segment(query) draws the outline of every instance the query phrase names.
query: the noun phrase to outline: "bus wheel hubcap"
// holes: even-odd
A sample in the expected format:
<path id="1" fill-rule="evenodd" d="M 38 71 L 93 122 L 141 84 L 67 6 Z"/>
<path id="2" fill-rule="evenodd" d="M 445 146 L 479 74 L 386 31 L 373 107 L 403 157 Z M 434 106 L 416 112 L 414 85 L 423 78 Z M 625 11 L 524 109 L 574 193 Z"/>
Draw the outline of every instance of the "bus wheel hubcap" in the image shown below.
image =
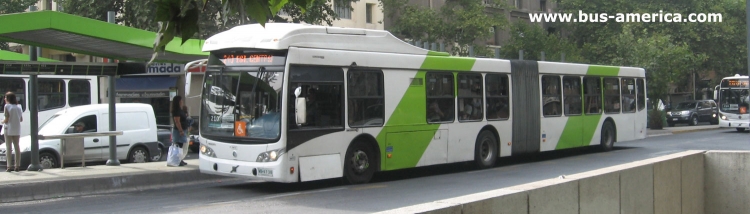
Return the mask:
<path id="1" fill-rule="evenodd" d="M 490 145 L 490 143 L 488 139 L 484 139 L 482 144 L 481 147 L 481 157 L 484 161 L 488 161 L 491 159 L 492 151 Z"/>
<path id="2" fill-rule="evenodd" d="M 365 171 L 369 166 L 368 157 L 366 153 L 362 151 L 356 151 L 351 158 L 352 167 L 356 172 L 361 173 Z"/>

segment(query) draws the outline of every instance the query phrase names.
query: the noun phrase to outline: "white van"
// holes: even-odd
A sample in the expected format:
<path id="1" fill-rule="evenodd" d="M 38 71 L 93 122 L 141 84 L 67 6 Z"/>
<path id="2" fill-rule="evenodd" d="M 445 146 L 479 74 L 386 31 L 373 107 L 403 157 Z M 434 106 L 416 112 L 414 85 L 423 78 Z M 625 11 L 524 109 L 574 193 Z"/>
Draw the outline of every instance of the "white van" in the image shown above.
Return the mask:
<path id="1" fill-rule="evenodd" d="M 131 162 L 145 162 L 161 159 L 161 152 L 158 146 L 156 121 L 152 106 L 145 104 L 129 104 L 116 104 L 116 131 L 123 131 L 123 135 L 117 136 L 117 158 L 122 161 Z M 40 126 L 38 135 L 56 135 L 76 132 L 74 125 L 80 123 L 84 124 L 83 132 L 104 132 L 109 131 L 109 109 L 108 104 L 96 104 L 69 108 L 56 113 Z M 84 138 L 84 155 L 87 162 L 105 161 L 109 159 L 109 136 L 98 136 Z M 51 139 L 49 140 L 39 140 L 39 161 L 43 168 L 53 168 L 60 167 L 60 139 Z M 27 167 L 30 163 L 30 136 L 23 136 L 20 140 L 20 146 L 22 153 L 21 167 Z M 4 165 L 7 161 L 5 148 L 4 144 L 0 149 L 0 164 Z M 80 163 L 81 157 L 65 156 L 65 163 Z"/>

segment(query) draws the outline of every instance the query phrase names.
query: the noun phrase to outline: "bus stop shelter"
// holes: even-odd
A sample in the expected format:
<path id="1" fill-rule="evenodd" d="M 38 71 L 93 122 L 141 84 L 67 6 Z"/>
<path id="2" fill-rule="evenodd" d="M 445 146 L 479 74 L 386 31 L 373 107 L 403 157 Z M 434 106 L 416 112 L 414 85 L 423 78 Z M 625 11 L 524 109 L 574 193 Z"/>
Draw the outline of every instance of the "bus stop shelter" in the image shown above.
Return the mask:
<path id="1" fill-rule="evenodd" d="M 38 90 L 37 85 L 37 75 L 92 75 L 109 77 L 109 97 L 115 97 L 115 77 L 121 75 L 146 73 L 146 62 L 151 59 L 153 52 L 153 45 L 156 34 L 152 32 L 87 18 L 53 11 L 40 11 L 0 15 L 0 41 L 10 42 L 95 56 L 128 62 L 112 63 L 45 62 L 18 60 L 13 58 L 9 61 L 0 60 L 0 75 L 7 74 L 21 74 L 30 76 L 29 87 L 29 101 L 31 141 L 31 164 L 27 170 L 32 171 L 41 171 L 38 158 L 39 153 L 38 138 L 38 112 L 36 100 Z M 208 54 L 201 51 L 204 40 L 191 39 L 182 44 L 181 38 L 175 38 L 172 42 L 168 43 L 163 53 L 159 53 L 155 61 L 164 62 L 184 63 L 207 58 Z M 114 153 L 116 142 L 114 136 L 110 136 L 110 158 L 106 165 L 120 165 Z M 115 99 L 109 99 L 110 131 L 115 131 Z"/>

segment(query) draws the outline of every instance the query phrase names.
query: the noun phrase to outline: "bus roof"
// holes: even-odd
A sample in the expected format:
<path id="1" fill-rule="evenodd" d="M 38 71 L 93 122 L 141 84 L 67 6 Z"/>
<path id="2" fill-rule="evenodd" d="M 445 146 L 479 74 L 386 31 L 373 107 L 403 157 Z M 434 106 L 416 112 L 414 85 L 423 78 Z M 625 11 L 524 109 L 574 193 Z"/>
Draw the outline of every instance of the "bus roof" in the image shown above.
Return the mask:
<path id="1" fill-rule="evenodd" d="M 235 48 L 243 48 L 273 50 L 284 50 L 290 47 L 298 47 L 345 50 L 426 55 L 431 51 L 407 44 L 387 31 L 351 28 L 332 27 L 290 23 L 267 23 L 264 27 L 259 24 L 238 26 L 215 35 L 206 40 L 202 51 L 210 51 Z"/>

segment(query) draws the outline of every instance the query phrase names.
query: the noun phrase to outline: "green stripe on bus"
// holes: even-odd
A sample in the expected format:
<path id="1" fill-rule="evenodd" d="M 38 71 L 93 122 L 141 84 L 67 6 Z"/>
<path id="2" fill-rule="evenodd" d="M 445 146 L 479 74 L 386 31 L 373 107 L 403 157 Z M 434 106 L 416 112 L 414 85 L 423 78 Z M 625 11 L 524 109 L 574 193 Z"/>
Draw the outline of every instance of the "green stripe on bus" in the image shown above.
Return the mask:
<path id="1" fill-rule="evenodd" d="M 415 167 L 424 154 L 440 124 L 426 124 L 426 94 L 425 90 L 426 82 L 424 81 L 425 75 L 428 70 L 437 70 L 470 71 L 476 59 L 470 58 L 442 57 L 443 56 L 427 56 L 414 78 L 419 78 L 423 79 L 423 85 L 419 86 L 409 86 L 394 111 L 377 137 L 381 152 L 381 170 L 392 170 L 406 168 Z M 389 153 L 393 156 L 390 158 L 386 157 Z M 391 136 L 387 136 L 390 132 Z"/>
<path id="2" fill-rule="evenodd" d="M 591 142 L 599 124 L 602 114 L 594 114 L 578 116 L 573 116 L 569 117 L 556 147 L 556 150 L 585 146 Z M 617 76 L 619 73 L 620 67 L 607 66 L 589 65 L 586 75 L 599 76 Z M 585 109 L 584 102 L 582 104 L 581 109 Z M 602 106 L 601 102 L 599 106 Z M 583 94 L 582 90 L 581 94 Z"/>

